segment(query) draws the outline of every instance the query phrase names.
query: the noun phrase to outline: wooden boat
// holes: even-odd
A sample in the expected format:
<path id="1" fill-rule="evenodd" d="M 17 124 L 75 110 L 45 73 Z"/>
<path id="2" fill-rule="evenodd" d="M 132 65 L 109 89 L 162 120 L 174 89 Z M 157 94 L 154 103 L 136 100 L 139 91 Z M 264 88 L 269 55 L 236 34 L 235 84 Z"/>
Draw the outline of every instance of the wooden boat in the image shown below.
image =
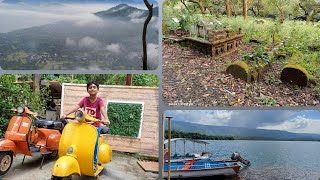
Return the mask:
<path id="1" fill-rule="evenodd" d="M 175 154 L 170 161 L 170 178 L 187 178 L 204 177 L 220 175 L 225 176 L 232 176 L 237 175 L 242 167 L 241 163 L 249 166 L 250 162 L 242 158 L 239 153 L 236 152 L 232 154 L 231 159 L 220 160 L 216 160 L 211 157 L 209 157 L 207 153 L 204 153 L 200 156 L 192 156 L 194 157 L 186 156 L 177 156 L 176 149 L 175 147 Z M 174 142 L 179 141 L 184 141 L 184 154 L 185 152 L 185 145 L 186 141 L 190 141 L 197 144 L 204 144 L 205 146 L 210 143 L 205 141 L 189 139 L 185 138 L 176 138 L 170 140 Z M 168 153 L 166 150 L 164 160 L 164 175 L 163 173 L 164 178 L 168 178 L 168 161 L 166 157 Z M 165 146 L 164 144 L 165 150 L 168 140 L 165 140 Z"/>

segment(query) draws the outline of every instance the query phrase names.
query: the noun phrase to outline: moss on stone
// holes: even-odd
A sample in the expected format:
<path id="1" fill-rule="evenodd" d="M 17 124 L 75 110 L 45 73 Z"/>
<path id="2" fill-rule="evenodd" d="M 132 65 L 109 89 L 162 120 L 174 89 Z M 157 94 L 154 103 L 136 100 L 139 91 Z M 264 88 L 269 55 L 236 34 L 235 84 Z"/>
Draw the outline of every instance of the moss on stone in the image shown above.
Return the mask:
<path id="1" fill-rule="evenodd" d="M 304 86 L 303 87 L 308 85 L 312 82 L 314 82 L 314 80 L 313 76 L 309 74 L 305 68 L 299 65 L 295 64 L 287 64 L 283 69 L 281 73 L 281 81 L 284 83 L 288 83 L 300 86 Z"/>
<path id="2" fill-rule="evenodd" d="M 251 79 L 250 70 L 249 66 L 243 61 L 236 61 L 228 66 L 226 72 L 232 75 L 237 78 L 239 78 L 247 82 L 250 82 Z"/>

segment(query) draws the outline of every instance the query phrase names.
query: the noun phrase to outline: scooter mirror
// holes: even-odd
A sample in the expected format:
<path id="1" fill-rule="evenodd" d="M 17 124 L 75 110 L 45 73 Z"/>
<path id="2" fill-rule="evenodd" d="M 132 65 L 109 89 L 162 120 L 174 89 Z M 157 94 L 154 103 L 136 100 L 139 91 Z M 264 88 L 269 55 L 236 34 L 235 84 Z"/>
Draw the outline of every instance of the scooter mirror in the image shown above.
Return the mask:
<path id="1" fill-rule="evenodd" d="M 25 108 L 21 106 L 20 105 L 17 109 L 17 112 L 20 114 L 24 112 Z"/>

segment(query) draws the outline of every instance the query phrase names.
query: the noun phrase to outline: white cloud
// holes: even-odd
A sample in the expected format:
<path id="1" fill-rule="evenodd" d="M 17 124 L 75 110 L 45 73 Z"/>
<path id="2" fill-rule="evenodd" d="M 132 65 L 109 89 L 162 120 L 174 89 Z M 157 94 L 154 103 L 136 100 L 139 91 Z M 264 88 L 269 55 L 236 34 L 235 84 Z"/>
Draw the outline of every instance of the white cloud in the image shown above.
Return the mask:
<path id="1" fill-rule="evenodd" d="M 142 59 L 142 55 L 138 55 L 140 54 L 137 52 L 130 52 L 127 56 L 128 59 L 133 60 L 138 59 Z"/>
<path id="2" fill-rule="evenodd" d="M 117 54 L 121 53 L 121 48 L 120 44 L 116 43 L 112 43 L 114 44 L 107 45 L 106 48 L 108 50 L 112 52 Z"/>
<path id="3" fill-rule="evenodd" d="M 67 37 L 66 40 L 66 45 L 69 46 L 75 46 L 77 44 L 76 41 L 71 39 L 72 38 Z"/>
<path id="4" fill-rule="evenodd" d="M 129 18 L 137 18 L 143 15 L 143 11 L 135 11 L 133 12 L 127 16 L 131 17 Z"/>
<path id="5" fill-rule="evenodd" d="M 267 129 L 280 130 L 284 130 L 289 132 L 298 133 L 315 133 L 319 134 L 320 132 L 320 120 L 309 119 L 302 116 L 297 116 L 297 117 L 291 120 L 283 122 L 279 124 L 275 125 L 269 125 L 258 127 L 256 128 L 261 129 Z"/>
<path id="6" fill-rule="evenodd" d="M 75 24 L 81 27 L 84 26 L 99 27 L 103 27 L 104 25 L 104 20 L 92 14 L 87 14 L 82 16 L 84 17 L 80 20 L 76 20 Z"/>
<path id="7" fill-rule="evenodd" d="M 147 46 L 147 52 L 148 58 L 153 59 L 158 59 L 159 52 L 159 48 L 158 44 L 148 43 Z"/>
<path id="8" fill-rule="evenodd" d="M 80 48 L 86 48 L 95 49 L 99 49 L 99 47 L 101 44 L 99 41 L 91 37 L 87 36 L 79 40 L 78 44 Z"/>
<path id="9" fill-rule="evenodd" d="M 142 23 L 147 19 L 143 18 L 134 18 L 130 20 L 131 22 L 136 23 Z"/>
<path id="10" fill-rule="evenodd" d="M 166 115 L 170 115 L 174 114 L 174 119 L 172 120 L 183 121 L 206 125 L 225 126 L 232 120 L 233 112 L 233 111 L 222 110 L 208 111 L 199 111 L 195 110 L 186 112 L 187 111 L 180 110 L 178 111 L 168 111 L 167 110 Z"/>

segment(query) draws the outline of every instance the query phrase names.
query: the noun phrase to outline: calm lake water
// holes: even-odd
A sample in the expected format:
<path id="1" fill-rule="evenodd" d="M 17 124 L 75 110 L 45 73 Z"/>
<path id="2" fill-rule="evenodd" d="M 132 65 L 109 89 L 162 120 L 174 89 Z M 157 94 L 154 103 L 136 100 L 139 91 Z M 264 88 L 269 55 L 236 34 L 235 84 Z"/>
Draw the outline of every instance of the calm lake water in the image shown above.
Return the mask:
<path id="1" fill-rule="evenodd" d="M 271 180 L 316 180 L 320 179 L 320 142 L 285 141 L 251 141 L 241 140 L 227 141 L 223 140 L 217 141 L 210 140 L 208 145 L 206 145 L 206 151 L 211 153 L 213 157 L 218 159 L 230 157 L 232 153 L 236 151 L 240 153 L 243 158 L 248 160 L 251 162 L 251 166 L 242 170 L 240 174 L 240 179 L 257 179 L 262 180 L 266 179 Z M 205 146 L 201 144 L 197 144 L 194 146 L 192 142 L 186 142 L 185 154 L 194 152 L 199 153 L 205 150 Z M 179 142 L 171 144 L 172 148 L 172 156 L 175 152 L 175 145 L 176 147 L 176 152 L 180 152 L 183 153 L 183 142 L 179 140 Z"/>

